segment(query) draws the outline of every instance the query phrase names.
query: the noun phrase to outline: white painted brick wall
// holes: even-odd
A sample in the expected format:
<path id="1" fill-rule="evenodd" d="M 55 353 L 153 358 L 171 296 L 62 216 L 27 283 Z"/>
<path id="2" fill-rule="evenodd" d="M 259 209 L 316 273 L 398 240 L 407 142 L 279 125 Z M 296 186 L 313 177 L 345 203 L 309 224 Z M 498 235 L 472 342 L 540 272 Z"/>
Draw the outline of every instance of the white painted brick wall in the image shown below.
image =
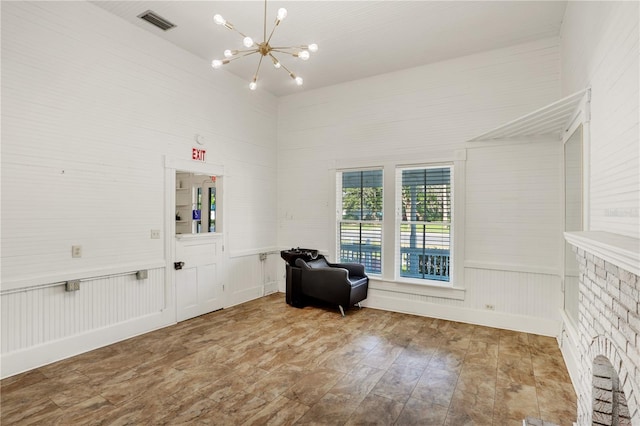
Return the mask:
<path id="1" fill-rule="evenodd" d="M 593 379 L 594 375 L 598 375 L 599 364 L 593 362 L 599 357 L 604 357 L 610 362 L 617 376 L 627 404 L 620 413 L 628 412 L 632 425 L 640 425 L 640 336 L 640 310 L 637 297 L 640 285 L 639 277 L 581 249 L 574 249 L 580 268 L 580 289 L 579 320 L 578 329 L 580 345 L 579 351 L 580 361 L 580 380 L 577 385 L 578 393 L 578 424 L 589 425 L 595 422 L 610 424 L 611 420 L 606 411 L 594 412 L 594 386 L 600 383 L 604 389 L 608 386 L 603 379 Z"/>

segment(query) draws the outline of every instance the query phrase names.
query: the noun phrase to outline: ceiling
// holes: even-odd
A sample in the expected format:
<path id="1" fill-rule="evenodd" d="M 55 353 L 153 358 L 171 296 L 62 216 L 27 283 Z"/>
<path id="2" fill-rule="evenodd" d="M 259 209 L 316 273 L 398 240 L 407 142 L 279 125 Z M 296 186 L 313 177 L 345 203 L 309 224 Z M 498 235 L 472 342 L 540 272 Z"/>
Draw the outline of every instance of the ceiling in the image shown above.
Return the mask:
<path id="1" fill-rule="evenodd" d="M 257 90 L 265 90 L 277 96 L 281 96 L 426 64 L 558 35 L 567 1 L 273 1 L 267 3 L 267 33 L 271 30 L 278 8 L 285 6 L 289 13 L 276 30 L 270 44 L 282 46 L 317 43 L 320 49 L 307 61 L 280 55 L 279 60 L 292 71 L 304 78 L 304 85 L 299 88 L 283 69 L 277 70 L 268 62 L 262 63 Z M 113 1 L 93 1 L 92 3 L 188 51 L 210 63 L 212 59 L 223 59 L 224 49 L 242 49 L 242 38 L 236 33 L 214 23 L 213 16 L 218 12 L 242 32 L 261 42 L 263 36 L 264 2 L 248 1 Z M 211 69 L 212 73 L 230 71 L 247 82 L 247 89 L 258 65 L 259 55 L 254 55 L 225 65 L 222 70 Z M 149 9 L 178 26 L 165 32 L 136 17 Z"/>

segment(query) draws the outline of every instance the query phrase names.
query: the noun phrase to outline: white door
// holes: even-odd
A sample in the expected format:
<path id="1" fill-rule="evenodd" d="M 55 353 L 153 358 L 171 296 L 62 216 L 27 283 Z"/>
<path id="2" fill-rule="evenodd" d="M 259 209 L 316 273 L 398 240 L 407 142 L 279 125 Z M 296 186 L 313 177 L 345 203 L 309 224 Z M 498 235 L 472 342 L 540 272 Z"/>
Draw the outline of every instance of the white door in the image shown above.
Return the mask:
<path id="1" fill-rule="evenodd" d="M 176 258 L 174 262 L 183 262 L 182 269 L 175 270 L 175 276 L 177 311 L 177 320 L 181 321 L 201 315 L 223 308 L 222 296 L 223 290 L 221 281 L 223 276 L 222 272 L 223 260 L 222 251 L 223 237 L 219 234 L 196 234 L 192 235 L 176 236 L 175 247 Z"/>

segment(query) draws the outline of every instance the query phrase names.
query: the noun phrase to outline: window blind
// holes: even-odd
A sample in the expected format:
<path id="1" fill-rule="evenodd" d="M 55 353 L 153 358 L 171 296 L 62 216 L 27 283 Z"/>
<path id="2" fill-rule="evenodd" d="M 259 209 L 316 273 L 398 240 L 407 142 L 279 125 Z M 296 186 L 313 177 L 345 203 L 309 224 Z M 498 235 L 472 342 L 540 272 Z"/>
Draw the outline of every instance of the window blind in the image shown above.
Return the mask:
<path id="1" fill-rule="evenodd" d="M 441 167 L 397 168 L 396 179 L 397 189 L 396 200 L 399 216 L 397 232 L 396 263 L 400 277 L 442 281 L 449 281 L 451 265 L 450 253 L 451 245 L 451 166 L 439 166 Z"/>

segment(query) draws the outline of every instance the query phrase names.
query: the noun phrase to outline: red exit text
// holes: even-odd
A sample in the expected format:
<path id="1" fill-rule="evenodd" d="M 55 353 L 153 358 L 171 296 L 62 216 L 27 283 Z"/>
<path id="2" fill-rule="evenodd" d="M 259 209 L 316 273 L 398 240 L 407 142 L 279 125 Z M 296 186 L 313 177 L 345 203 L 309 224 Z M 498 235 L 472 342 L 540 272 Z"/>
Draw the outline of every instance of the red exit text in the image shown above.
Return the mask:
<path id="1" fill-rule="evenodd" d="M 204 162 L 205 160 L 205 158 L 206 150 L 194 148 L 192 148 L 192 159 L 197 161 L 201 161 Z"/>

